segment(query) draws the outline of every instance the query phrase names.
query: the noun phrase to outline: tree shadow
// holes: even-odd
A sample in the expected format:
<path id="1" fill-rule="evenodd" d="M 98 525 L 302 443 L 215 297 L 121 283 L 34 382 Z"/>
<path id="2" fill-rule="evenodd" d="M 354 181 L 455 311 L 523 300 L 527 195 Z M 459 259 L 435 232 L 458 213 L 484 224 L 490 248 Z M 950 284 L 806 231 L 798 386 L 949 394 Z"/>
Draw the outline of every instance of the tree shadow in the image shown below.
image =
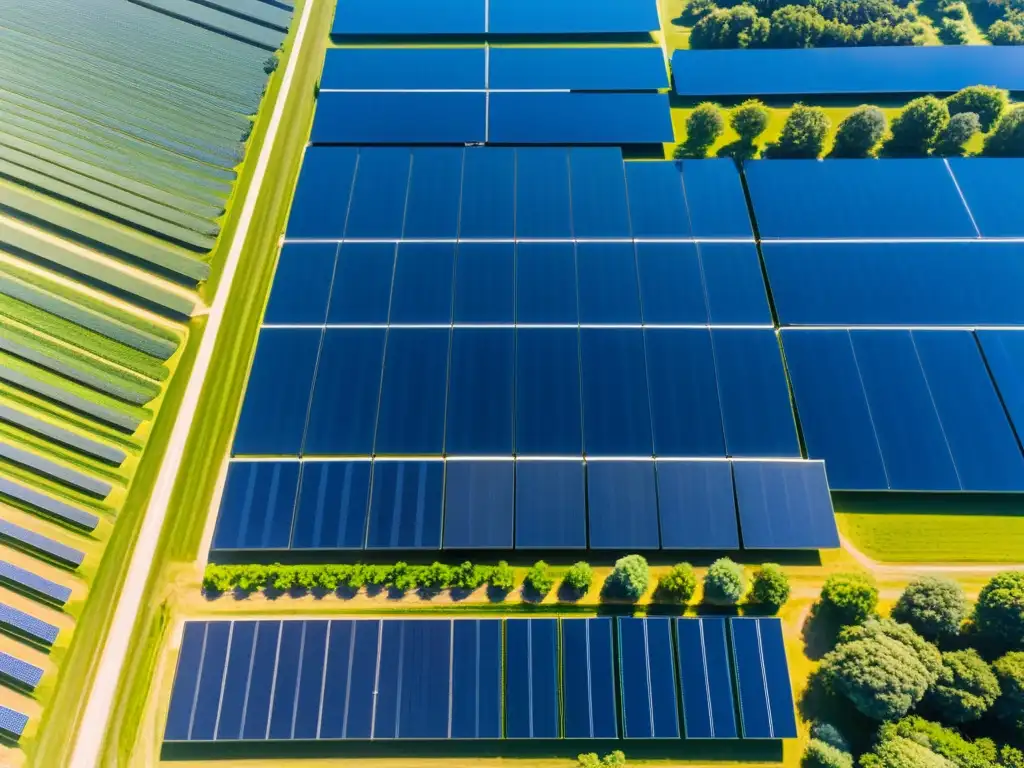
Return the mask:
<path id="1" fill-rule="evenodd" d="M 543 601 L 550 591 L 542 592 L 536 589 L 531 585 L 524 583 L 520 588 L 520 595 L 524 603 L 536 604 Z"/>
<path id="2" fill-rule="evenodd" d="M 740 611 L 743 616 L 762 617 L 771 617 L 777 615 L 780 607 L 775 605 L 764 603 L 747 602 L 740 606 Z"/>
<path id="3" fill-rule="evenodd" d="M 817 661 L 834 648 L 842 625 L 828 610 L 822 607 L 822 603 L 819 601 L 814 603 L 801 629 L 801 634 L 804 644 L 804 653 L 810 660 Z"/>
<path id="4" fill-rule="evenodd" d="M 496 587 L 492 585 L 488 585 L 486 589 L 486 595 L 489 602 L 494 603 L 500 603 L 505 601 L 510 591 L 502 588 Z"/>
<path id="5" fill-rule="evenodd" d="M 754 143 L 742 139 L 738 139 L 723 146 L 717 150 L 716 156 L 720 158 L 732 158 L 738 162 L 746 160 L 752 159 L 757 155 L 758 149 Z"/>
<path id="6" fill-rule="evenodd" d="M 685 159 L 706 159 L 711 145 L 707 143 L 694 141 L 688 138 L 687 140 L 677 146 L 673 154 L 673 158 L 678 160 Z"/>
<path id="7" fill-rule="evenodd" d="M 848 699 L 830 690 L 820 670 L 816 670 L 808 677 L 808 682 L 797 703 L 797 708 L 802 719 L 809 722 L 818 721 L 830 723 L 837 727 L 856 753 L 870 748 L 879 724 L 860 713 Z"/>
<path id="8" fill-rule="evenodd" d="M 559 602 L 571 603 L 575 603 L 582 599 L 587 593 L 586 591 L 582 593 L 568 585 L 563 581 L 558 587 L 556 595 Z"/>

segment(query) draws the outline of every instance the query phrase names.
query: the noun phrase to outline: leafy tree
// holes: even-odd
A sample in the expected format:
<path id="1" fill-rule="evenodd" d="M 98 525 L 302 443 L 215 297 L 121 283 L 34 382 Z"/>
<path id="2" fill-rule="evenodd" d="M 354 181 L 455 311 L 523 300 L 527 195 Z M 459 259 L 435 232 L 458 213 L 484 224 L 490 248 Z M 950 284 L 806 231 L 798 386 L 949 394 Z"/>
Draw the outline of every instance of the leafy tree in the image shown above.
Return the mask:
<path id="1" fill-rule="evenodd" d="M 965 88 L 950 96 L 945 100 L 951 117 L 964 113 L 973 113 L 978 116 L 983 132 L 990 131 L 1007 107 L 1009 100 L 1007 91 L 991 86 L 978 85 Z M 964 5 L 962 2 L 955 5 Z"/>
<path id="2" fill-rule="evenodd" d="M 853 768 L 853 758 L 848 752 L 842 751 L 823 741 L 812 738 L 808 743 L 801 761 L 801 768 Z"/>
<path id="3" fill-rule="evenodd" d="M 845 627 L 839 633 L 838 642 L 842 643 L 874 637 L 885 636 L 896 640 L 911 649 L 927 672 L 930 686 L 937 679 L 942 669 L 941 655 L 936 647 L 917 634 L 909 625 L 883 618 L 870 618 L 862 624 Z"/>
<path id="4" fill-rule="evenodd" d="M 952 116 L 944 129 L 940 133 L 935 143 L 934 154 L 940 156 L 960 156 L 964 154 L 966 144 L 981 128 L 978 116 L 973 113 L 967 112 Z"/>
<path id="5" fill-rule="evenodd" d="M 210 593 L 221 593 L 229 591 L 233 588 L 235 579 L 235 574 L 229 566 L 213 565 L 208 565 L 204 571 L 203 586 L 203 591 Z"/>
<path id="6" fill-rule="evenodd" d="M 826 743 L 835 748 L 841 752 L 850 752 L 850 745 L 837 728 L 828 722 L 817 721 L 811 726 L 811 734 L 812 738 Z"/>
<path id="7" fill-rule="evenodd" d="M 990 42 L 994 45 L 1024 45 L 1024 23 L 1020 23 L 1004 19 L 999 19 L 989 26 L 987 32 L 987 36 Z"/>
<path id="8" fill-rule="evenodd" d="M 268 581 L 274 589 L 283 592 L 291 590 L 296 584 L 296 573 L 294 568 L 276 563 L 270 566 L 270 571 L 268 575 Z"/>
<path id="9" fill-rule="evenodd" d="M 451 577 L 451 587 L 459 589 L 469 591 L 475 590 L 487 581 L 490 575 L 490 567 L 479 565 L 475 565 L 468 561 L 452 568 Z"/>
<path id="10" fill-rule="evenodd" d="M 587 753 L 578 755 L 577 760 L 577 764 L 579 768 L 603 768 L 626 765 L 624 752 L 617 750 L 608 754 L 601 758 L 595 753 Z"/>
<path id="11" fill-rule="evenodd" d="M 527 573 L 523 585 L 532 590 L 542 597 L 548 594 L 554 586 L 555 580 L 546 561 L 540 560 L 535 563 Z"/>
<path id="12" fill-rule="evenodd" d="M 981 590 L 974 612 L 974 622 L 979 632 L 1000 646 L 1009 649 L 1024 648 L 1024 572 L 1003 572 L 995 575 Z"/>
<path id="13" fill-rule="evenodd" d="M 819 107 L 811 107 L 799 103 L 794 105 L 785 122 L 778 142 L 771 147 L 770 155 L 775 157 L 798 158 L 816 158 L 821 155 L 831 123 L 824 111 Z"/>
<path id="14" fill-rule="evenodd" d="M 756 9 L 748 4 L 740 4 L 730 9 L 717 8 L 704 16 L 691 28 L 690 47 L 696 49 L 731 49 L 753 47 L 765 47 L 770 33 L 770 23 L 768 19 L 759 16 Z"/>
<path id="15" fill-rule="evenodd" d="M 692 597 L 696 589 L 696 576 L 692 566 L 688 563 L 678 563 L 660 578 L 657 591 L 659 596 L 674 603 L 687 603 Z"/>
<path id="16" fill-rule="evenodd" d="M 1024 156 L 1024 106 L 1017 106 L 1003 115 L 998 122 L 994 131 L 987 137 L 984 147 L 984 154 L 990 156 L 1015 157 Z M 1023 36 L 1020 44 L 1024 44 Z"/>
<path id="17" fill-rule="evenodd" d="M 942 653 L 942 669 L 937 680 L 927 693 L 926 702 L 945 722 L 957 724 L 978 720 L 994 703 L 1000 692 L 999 683 L 992 669 L 974 649 Z"/>
<path id="18" fill-rule="evenodd" d="M 237 572 L 236 579 L 236 586 L 244 592 L 252 592 L 265 588 L 269 582 L 271 574 L 270 568 L 260 565 L 248 565 L 243 567 Z"/>
<path id="19" fill-rule="evenodd" d="M 879 741 L 871 753 L 864 755 L 861 759 L 861 768 L 955 768 L 954 764 L 926 747 L 910 739 L 899 737 Z"/>
<path id="20" fill-rule="evenodd" d="M 688 117 L 686 123 L 687 138 L 683 146 L 686 154 L 701 157 L 707 154 L 708 149 L 721 137 L 725 128 L 725 120 L 719 108 L 714 103 L 706 102 L 697 106 Z"/>
<path id="21" fill-rule="evenodd" d="M 489 584 L 494 590 L 505 593 L 510 592 L 515 586 L 515 576 L 514 571 L 505 560 L 501 560 L 493 569 L 489 577 Z"/>
<path id="22" fill-rule="evenodd" d="M 966 20 L 969 15 L 969 11 L 965 2 L 944 2 L 939 4 L 942 14 L 949 18 L 957 20 Z"/>
<path id="23" fill-rule="evenodd" d="M 928 721 L 918 716 L 909 716 L 895 723 L 886 723 L 879 730 L 879 740 L 883 741 L 898 738 L 905 738 L 921 744 L 959 768 L 991 768 L 996 758 L 995 744 L 988 740 L 982 739 L 972 742 L 965 738 L 957 731 L 937 723 Z"/>
<path id="24" fill-rule="evenodd" d="M 925 154 L 949 120 L 949 112 L 945 103 L 934 96 L 929 95 L 912 100 L 896 118 L 891 125 L 892 138 L 890 144 L 893 150 L 903 153 Z"/>
<path id="25" fill-rule="evenodd" d="M 649 568 L 646 559 L 640 555 L 634 554 L 623 557 L 617 560 L 613 570 L 606 580 L 606 588 L 609 595 L 626 598 L 634 602 L 640 598 L 647 589 L 650 578 Z"/>
<path id="26" fill-rule="evenodd" d="M 716 560 L 709 568 L 704 579 L 704 598 L 708 603 L 723 605 L 733 605 L 738 603 L 742 598 L 746 590 L 746 580 L 742 566 L 725 557 Z"/>
<path id="27" fill-rule="evenodd" d="M 439 591 L 450 587 L 452 575 L 450 567 L 444 564 L 435 561 L 434 563 L 421 570 L 418 576 L 417 582 L 419 586 L 427 590 L 434 591 Z"/>
<path id="28" fill-rule="evenodd" d="M 870 156 L 884 135 L 888 126 L 884 112 L 876 106 L 862 105 L 850 113 L 839 125 L 831 155 L 836 157 L 847 158 L 864 158 Z"/>
<path id="29" fill-rule="evenodd" d="M 790 595 L 790 586 L 788 578 L 780 566 L 773 563 L 765 563 L 755 573 L 753 577 L 750 601 L 756 604 L 778 608 L 785 604 Z"/>
<path id="30" fill-rule="evenodd" d="M 1006 768 L 1024 768 L 1024 751 L 1008 745 L 1004 745 L 999 752 L 999 763 Z"/>
<path id="31" fill-rule="evenodd" d="M 909 625 L 927 640 L 938 641 L 952 637 L 959 633 L 960 627 L 968 613 L 967 601 L 962 588 L 954 580 L 933 576 L 924 576 L 916 579 L 910 583 L 901 595 L 892 611 L 892 619 Z"/>
<path id="32" fill-rule="evenodd" d="M 380 587 L 387 584 L 392 575 L 392 568 L 384 565 L 365 565 L 363 566 L 355 566 L 362 569 L 362 574 L 365 584 L 369 586 Z"/>
<path id="33" fill-rule="evenodd" d="M 771 13 L 768 45 L 773 48 L 808 48 L 816 46 L 825 28 L 826 21 L 816 9 L 798 5 L 786 5 Z"/>
<path id="34" fill-rule="evenodd" d="M 821 608 L 842 625 L 856 624 L 864 621 L 876 611 L 878 600 L 878 590 L 874 582 L 868 574 L 857 572 L 853 573 L 840 573 L 829 576 L 822 587 L 821 596 Z"/>
<path id="35" fill-rule="evenodd" d="M 945 17 L 941 19 L 940 26 L 939 35 L 943 42 L 947 44 L 967 44 L 969 37 L 969 30 L 965 22 L 951 18 Z"/>
<path id="36" fill-rule="evenodd" d="M 1024 738 L 1024 652 L 1017 651 L 1008 653 L 994 662 L 993 667 L 1001 689 L 1001 693 L 993 708 L 994 714 L 1006 725 L 1015 730 L 1017 738 Z"/>
<path id="37" fill-rule="evenodd" d="M 824 26 L 818 40 L 817 47 L 849 47 L 857 45 L 858 39 L 858 34 L 856 29 L 853 25 L 830 19 L 826 19 Z"/>
<path id="38" fill-rule="evenodd" d="M 731 126 L 743 142 L 751 144 L 766 130 L 770 117 L 768 109 L 758 99 L 751 99 L 744 102 L 731 111 L 729 121 Z"/>
<path id="39" fill-rule="evenodd" d="M 905 21 L 895 24 L 884 21 L 874 21 L 863 25 L 858 28 L 858 44 L 862 46 L 909 46 L 917 44 L 917 31 L 912 23 Z"/>
<path id="40" fill-rule="evenodd" d="M 588 592 L 592 584 L 593 578 L 593 572 L 591 566 L 583 560 L 572 565 L 566 573 L 563 582 L 567 588 L 577 596 L 583 596 Z"/>

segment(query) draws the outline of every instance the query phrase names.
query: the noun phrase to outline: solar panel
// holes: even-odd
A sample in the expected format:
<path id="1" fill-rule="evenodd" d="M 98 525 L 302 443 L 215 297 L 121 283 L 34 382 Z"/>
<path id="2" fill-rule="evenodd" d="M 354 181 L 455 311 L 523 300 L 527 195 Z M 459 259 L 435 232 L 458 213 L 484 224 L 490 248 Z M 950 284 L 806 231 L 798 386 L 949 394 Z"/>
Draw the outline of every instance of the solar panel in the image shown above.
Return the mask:
<path id="1" fill-rule="evenodd" d="M 336 264 L 327 318 L 329 324 L 384 324 L 388 322 L 397 254 L 397 245 L 392 243 L 345 242 L 341 246 Z"/>
<path id="2" fill-rule="evenodd" d="M 771 738 L 776 739 L 795 737 L 797 732 L 789 674 L 782 637 L 781 622 L 777 619 L 732 617 L 730 621 L 733 655 L 737 678 L 742 734 L 744 738 L 761 739 Z"/>
<path id="3" fill-rule="evenodd" d="M 516 321 L 521 324 L 574 324 L 579 322 L 576 255 L 574 245 L 570 242 L 518 242 L 516 246 L 515 277 L 516 293 Z"/>
<path id="4" fill-rule="evenodd" d="M 727 461 L 657 461 L 658 507 L 662 549 L 702 549 L 727 550 L 739 548 L 739 536 L 731 464 Z"/>
<path id="5" fill-rule="evenodd" d="M 286 234 L 290 238 L 341 238 L 344 234 L 358 155 L 357 149 L 350 147 L 322 147 L 310 146 L 306 149 L 290 212 Z"/>
<path id="6" fill-rule="evenodd" d="M 445 436 L 445 453 L 459 455 L 511 455 L 513 448 L 513 416 L 515 349 L 515 336 L 512 327 L 504 328 L 455 328 L 452 333 Z"/>
<path id="7" fill-rule="evenodd" d="M 487 95 L 482 92 L 358 92 L 324 91 L 319 95 L 311 134 L 312 144 L 462 144 L 487 141 Z M 503 143 L 516 143 L 503 138 Z"/>
<path id="8" fill-rule="evenodd" d="M 625 3 L 620 0 L 489 0 L 489 18 L 488 31 L 493 34 L 516 35 L 591 35 L 645 33 L 659 29 L 657 9 L 654 5 L 646 3 Z"/>
<path id="9" fill-rule="evenodd" d="M 64 605 L 70 597 L 72 592 L 70 588 L 52 581 L 6 561 L 0 561 L 0 581 L 13 585 L 16 589 L 28 592 L 34 597 Z"/>
<path id="10" fill-rule="evenodd" d="M 515 513 L 515 548 L 520 549 L 583 549 L 587 547 L 587 532 L 584 465 L 582 461 L 516 461 Z"/>
<path id="11" fill-rule="evenodd" d="M 275 621 L 261 621 L 257 630 L 250 675 L 243 712 L 242 729 L 242 738 L 248 740 L 263 740 L 267 738 L 267 733 L 274 680 L 275 669 L 282 637 L 282 626 L 285 622 Z"/>
<path id="12" fill-rule="evenodd" d="M 445 486 L 445 500 L 443 545 L 445 549 L 513 549 L 514 487 L 515 465 L 510 461 L 452 461 L 447 463 Z"/>
<path id="13" fill-rule="evenodd" d="M 320 81 L 320 92 L 335 90 L 363 90 L 367 91 L 390 90 L 469 90 L 486 88 L 485 71 L 487 54 L 484 48 L 459 47 L 455 48 L 401 47 L 346 47 L 342 48 L 328 48 Z"/>
<path id="14" fill-rule="evenodd" d="M 6 542 L 59 562 L 76 569 L 83 562 L 85 555 L 81 552 L 35 532 L 17 525 L 6 520 L 0 519 L 0 536 Z"/>
<path id="15" fill-rule="evenodd" d="M 304 622 L 286 621 L 282 623 L 277 655 L 273 676 L 268 725 L 266 739 L 290 739 L 293 730 L 299 669 L 304 639 Z"/>
<path id="16" fill-rule="evenodd" d="M 441 521 L 445 464 L 440 461 L 377 461 L 374 466 L 366 545 L 367 549 L 439 549 L 441 544 Z"/>
<path id="17" fill-rule="evenodd" d="M 583 328 L 580 332 L 581 359 L 585 447 L 587 454 L 595 456 L 649 456 L 653 450 L 649 396 L 645 372 L 644 335 L 640 329 Z"/>
<path id="18" fill-rule="evenodd" d="M 241 738 L 242 723 L 245 712 L 246 696 L 254 660 L 259 622 L 253 621 L 234 621 L 232 625 L 224 680 L 214 738 L 218 740 L 232 740 Z"/>
<path id="19" fill-rule="evenodd" d="M 33 690 L 37 687 L 42 678 L 44 670 L 7 653 L 0 650 L 0 676 L 17 686 Z"/>
<path id="20" fill-rule="evenodd" d="M 409 329 L 390 329 L 388 334 L 379 403 L 374 452 L 379 455 L 409 455 L 440 454 L 443 449 L 450 332 L 447 328 Z"/>
<path id="21" fill-rule="evenodd" d="M 660 545 L 657 496 L 654 466 L 652 461 L 589 461 L 587 468 L 587 478 L 590 548 L 619 550 L 658 549 Z"/>
<path id="22" fill-rule="evenodd" d="M 291 547 L 295 549 L 360 549 L 364 544 L 372 464 L 368 461 L 307 461 L 302 463 L 300 488 L 293 526 Z"/>
<path id="23" fill-rule="evenodd" d="M 59 633 L 58 627 L 28 614 L 16 608 L 5 603 L 0 603 L 0 625 L 8 632 L 51 647 L 56 640 Z"/>
<path id="24" fill-rule="evenodd" d="M 561 619 L 562 645 L 562 692 L 564 716 L 563 727 L 565 738 L 618 738 L 618 717 L 616 707 L 612 621 L 610 617 L 584 619 Z"/>
<path id="25" fill-rule="evenodd" d="M 0 730 L 15 737 L 21 736 L 28 722 L 28 717 L 22 713 L 6 706 L 0 705 Z"/>
<path id="26" fill-rule="evenodd" d="M 288 243 L 282 247 L 263 321 L 267 324 L 323 324 L 326 319 L 339 248 L 337 243 Z"/>
<path id="27" fill-rule="evenodd" d="M 659 47 L 491 47 L 489 53 L 488 87 L 493 90 L 509 89 L 599 91 L 652 91 L 669 87 L 663 54 Z"/>
<path id="28" fill-rule="evenodd" d="M 733 695 L 734 685 L 730 667 L 725 618 L 682 618 L 675 620 L 678 643 L 679 680 L 682 696 L 685 736 L 689 739 L 728 739 L 737 737 L 738 733 Z"/>
<path id="29" fill-rule="evenodd" d="M 975 334 L 994 383 L 1018 437 L 1024 435 L 1024 334 L 1009 331 L 979 330 Z"/>
<path id="30" fill-rule="evenodd" d="M 188 741 L 191 725 L 191 718 L 206 631 L 207 622 L 189 621 L 184 624 L 182 640 L 179 648 L 175 675 L 164 733 L 164 741 Z"/>
<path id="31" fill-rule="evenodd" d="M 505 736 L 510 739 L 533 738 L 558 738 L 560 734 L 557 619 L 510 619 L 506 620 L 505 703 Z"/>
<path id="32" fill-rule="evenodd" d="M 378 677 L 372 738 L 433 739 L 448 738 L 449 730 L 452 642 L 452 621 L 448 619 L 382 621 Z"/>
<path id="33" fill-rule="evenodd" d="M 428 6 L 417 0 L 398 0 L 386 7 L 373 0 L 338 0 L 331 36 L 348 37 L 365 37 L 481 34 L 485 31 L 486 0 L 441 0 Z"/>
<path id="34" fill-rule="evenodd" d="M 458 247 L 455 277 L 453 319 L 456 324 L 468 323 L 511 324 L 515 317 L 515 246 L 511 243 L 477 243 L 461 242 Z"/>
<path id="35" fill-rule="evenodd" d="M 333 620 L 331 624 L 325 675 L 325 680 L 331 680 L 333 684 L 324 686 L 319 739 L 369 739 L 372 731 L 378 656 L 382 622 L 377 620 Z"/>
<path id="36" fill-rule="evenodd" d="M 780 462 L 734 462 L 733 468 L 742 542 L 745 549 L 806 549 L 839 548 L 839 540 L 823 462 L 792 461 Z"/>
<path id="37" fill-rule="evenodd" d="M 1017 158 L 951 158 L 946 161 L 976 225 L 982 237 L 1024 237 L 1024 227 L 1021 223 L 1018 208 L 1013 203 L 1024 191 L 1021 174 L 1024 169 L 1024 160 Z M 976 82 L 991 82 L 988 80 L 980 80 Z"/>
<path id="38" fill-rule="evenodd" d="M 569 157 L 567 148 L 544 148 L 516 153 L 516 199 L 515 234 L 518 239 L 553 238 L 567 238 L 572 237 L 569 173 Z"/>
<path id="39" fill-rule="evenodd" d="M 371 150 L 360 150 L 346 218 L 345 237 L 350 239 L 367 238 L 379 238 L 398 239 L 402 233 L 408 186 L 412 162 L 412 153 L 410 147 L 376 147 Z M 390 94 L 333 94 L 337 96 L 355 96 L 368 99 L 379 95 L 384 97 Z"/>
<path id="40" fill-rule="evenodd" d="M 661 617 L 655 618 L 619 617 L 618 621 L 618 645 L 620 686 L 623 732 L 624 738 L 676 738 L 680 737 L 676 692 L 674 658 L 670 619 Z"/>
<path id="41" fill-rule="evenodd" d="M 213 740 L 214 736 L 226 663 L 231 626 L 230 622 L 209 622 L 207 625 L 199 671 L 199 677 L 192 712 L 192 722 L 188 739 L 195 741 Z"/>
<path id="42" fill-rule="evenodd" d="M 462 189 L 465 152 L 462 148 L 442 147 L 419 147 L 413 149 L 404 214 L 403 237 L 407 239 L 455 238 L 458 234 L 460 200 Z"/>
<path id="43" fill-rule="evenodd" d="M 620 149 L 616 148 L 594 147 L 574 147 L 569 150 L 572 227 L 573 235 L 578 238 L 625 238 L 631 236 L 630 214 L 625 183 L 625 171 Z"/>
<path id="44" fill-rule="evenodd" d="M 509 148 L 475 147 L 465 149 L 459 228 L 459 238 L 511 239 L 514 235 L 515 217 L 515 174 L 517 150 Z"/>
<path id="45" fill-rule="evenodd" d="M 89 531 L 94 530 L 99 523 L 99 517 L 87 512 L 21 483 L 5 477 L 0 477 L 0 497 L 6 497 L 29 507 L 34 511 L 38 511 L 64 522 Z"/>
<path id="46" fill-rule="evenodd" d="M 498 144 L 546 144 L 615 145 L 671 143 L 674 139 L 667 94 L 657 93 L 525 92 L 494 92 L 489 95 L 489 112 L 486 138 L 469 138 L 465 141 L 485 141 Z M 433 138 L 438 143 L 445 143 L 444 138 Z M 480 94 L 455 94 L 473 96 Z"/>
<path id="47" fill-rule="evenodd" d="M 502 730 L 502 684 L 503 628 L 501 619 L 459 619 L 453 621 L 451 719 L 450 738 L 493 739 L 500 738 Z"/>
<path id="48" fill-rule="evenodd" d="M 323 690 L 327 685 L 324 678 L 326 647 L 330 621 L 304 621 L 304 631 L 293 718 L 291 739 L 313 739 L 317 737 Z"/>
<path id="49" fill-rule="evenodd" d="M 299 463 L 294 461 L 233 461 L 229 466 L 212 546 L 216 550 L 265 549 L 287 549 L 289 545 L 292 521 L 299 481 Z"/>

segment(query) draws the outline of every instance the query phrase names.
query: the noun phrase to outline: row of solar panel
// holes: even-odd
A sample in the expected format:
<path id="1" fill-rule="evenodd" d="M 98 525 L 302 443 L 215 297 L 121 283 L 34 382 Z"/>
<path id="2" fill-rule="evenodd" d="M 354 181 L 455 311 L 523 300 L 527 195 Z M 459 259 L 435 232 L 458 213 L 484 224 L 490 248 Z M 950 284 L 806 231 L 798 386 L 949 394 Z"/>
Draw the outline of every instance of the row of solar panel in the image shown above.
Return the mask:
<path id="1" fill-rule="evenodd" d="M 349 241 L 338 243 L 291 242 L 283 246 L 263 321 L 265 325 L 464 325 L 468 324 L 569 325 L 736 325 L 770 326 L 772 322 L 756 246 L 752 243 L 574 241 L 501 243 L 461 242 L 422 242 L 372 243 Z"/>
<path id="2" fill-rule="evenodd" d="M 761 239 L 791 239 L 1024 238 L 1024 218 L 1020 214 L 1018 201 L 1024 196 L 1024 158 L 953 158 L 941 159 L 833 160 L 750 161 L 744 163 L 743 171 Z"/>
<path id="3" fill-rule="evenodd" d="M 16 687 L 30 691 L 35 690 L 42 678 L 43 670 L 8 653 L 0 651 L 0 679 Z"/>
<path id="4" fill-rule="evenodd" d="M 82 563 L 85 557 L 83 553 L 47 537 L 4 519 L 0 519 L 0 540 L 32 554 L 56 562 L 65 567 L 78 568 Z"/>
<path id="5" fill-rule="evenodd" d="M 621 618 L 545 619 L 457 619 L 186 622 L 164 736 L 166 742 L 361 739 L 365 740 L 622 738 L 729 738 L 782 739 L 797 736 L 792 693 L 779 619 L 749 618 Z M 739 703 L 739 727 L 737 723 L 734 681 Z"/>
<path id="6" fill-rule="evenodd" d="M 557 91 L 479 92 L 361 92 L 323 91 L 319 94 L 311 136 L 313 144 L 452 144 L 487 143 L 513 145 L 526 144 L 633 145 L 670 143 L 675 141 L 667 93 L 602 93 Z"/>
<path id="7" fill-rule="evenodd" d="M 59 633 L 59 628 L 6 603 L 0 603 L 0 629 L 29 641 L 51 647 L 55 642 Z"/>
<path id="8" fill-rule="evenodd" d="M 850 490 L 1024 492 L 1024 458 L 1021 453 L 1020 431 L 1024 426 L 1024 334 L 1017 331 L 862 330 L 786 330 L 782 337 L 808 455 L 826 460 L 832 488 Z"/>
<path id="9" fill-rule="evenodd" d="M 428 4 L 418 0 L 399 0 L 386 4 L 373 0 L 338 0 L 332 31 L 334 37 L 376 38 L 432 36 L 437 37 L 480 37 L 560 35 L 567 36 L 647 35 L 660 27 L 656 3 L 616 0 L 436 0 Z"/>
<path id="10" fill-rule="evenodd" d="M 17 481 L 0 475 L 0 499 L 8 499 L 19 505 L 23 505 L 34 511 L 87 531 L 93 531 L 99 523 L 99 518 L 95 515 Z"/>
<path id="11" fill-rule="evenodd" d="M 878 47 L 759 50 L 677 50 L 671 58 L 675 92 L 686 97 L 795 96 L 816 94 L 951 93 L 966 87 L 985 84 L 1013 91 L 1024 90 L 1024 49 L 1011 47 L 961 46 Z"/>
<path id="12" fill-rule="evenodd" d="M 800 457 L 800 453 L 778 339 L 772 329 L 443 327 L 425 328 L 266 328 L 261 332 L 233 447 L 235 455 L 467 455 L 732 457 Z"/>
<path id="13" fill-rule="evenodd" d="M 213 551 L 343 549 L 561 549 L 578 548 L 622 550 L 692 549 L 818 549 L 839 546 L 823 463 L 803 461 L 580 461 L 364 460 L 360 461 L 233 461 L 230 466 L 212 545 Z"/>
<path id="14" fill-rule="evenodd" d="M 71 595 L 71 589 L 6 561 L 0 560 L 0 582 L 15 589 L 26 593 L 35 598 L 62 606 L 67 602 Z"/>
<path id="15" fill-rule="evenodd" d="M 287 239 L 464 239 L 680 239 L 699 238 L 753 239 L 753 233 L 739 173 L 731 160 L 668 162 L 624 162 L 619 148 L 466 148 L 310 147 L 306 150 L 287 230 Z"/>
<path id="16" fill-rule="evenodd" d="M 430 48 L 367 47 L 328 48 L 320 83 L 320 92 L 335 90 L 373 91 L 464 90 L 492 90 L 657 91 L 669 87 L 664 57 L 661 48 L 654 46 L 616 47 L 466 47 Z"/>
<path id="17" fill-rule="evenodd" d="M 0 732 L 10 737 L 16 738 L 20 737 L 23 733 L 28 721 L 28 717 L 24 714 L 4 705 L 0 705 Z"/>

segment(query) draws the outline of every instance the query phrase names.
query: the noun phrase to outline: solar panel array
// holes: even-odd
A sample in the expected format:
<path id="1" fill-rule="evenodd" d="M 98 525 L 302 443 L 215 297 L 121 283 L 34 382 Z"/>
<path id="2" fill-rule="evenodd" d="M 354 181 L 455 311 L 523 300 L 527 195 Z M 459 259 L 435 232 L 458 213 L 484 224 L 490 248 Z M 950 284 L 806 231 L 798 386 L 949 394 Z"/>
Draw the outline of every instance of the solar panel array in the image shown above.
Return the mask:
<path id="1" fill-rule="evenodd" d="M 37 598 L 60 605 L 64 605 L 70 597 L 72 592 L 70 588 L 52 581 L 9 562 L 0 560 L 0 582 L 5 583 L 17 590 L 24 591 Z"/>
<path id="2" fill-rule="evenodd" d="M 80 566 L 84 560 L 84 553 L 30 530 L 6 520 L 0 519 L 0 540 L 39 556 L 52 560 L 67 567 L 76 568 Z"/>
<path id="3" fill-rule="evenodd" d="M 779 619 L 667 618 L 536 619 L 372 619 L 186 622 L 164 736 L 165 741 L 364 740 L 626 738 L 795 738 L 795 716 Z M 738 700 L 733 701 L 733 680 L 737 680 Z"/>
<path id="4" fill-rule="evenodd" d="M 47 646 L 52 646 L 55 642 L 59 633 L 59 628 L 6 603 L 0 603 L 0 629 L 21 638 Z"/>
<path id="5" fill-rule="evenodd" d="M 0 651 L 0 677 L 17 686 L 32 690 L 36 688 L 41 680 L 43 674 L 43 670 L 8 653 Z"/>
<path id="6" fill-rule="evenodd" d="M 13 737 L 20 737 L 24 731 L 28 721 L 28 717 L 24 714 L 4 705 L 0 705 L 0 732 Z"/>

